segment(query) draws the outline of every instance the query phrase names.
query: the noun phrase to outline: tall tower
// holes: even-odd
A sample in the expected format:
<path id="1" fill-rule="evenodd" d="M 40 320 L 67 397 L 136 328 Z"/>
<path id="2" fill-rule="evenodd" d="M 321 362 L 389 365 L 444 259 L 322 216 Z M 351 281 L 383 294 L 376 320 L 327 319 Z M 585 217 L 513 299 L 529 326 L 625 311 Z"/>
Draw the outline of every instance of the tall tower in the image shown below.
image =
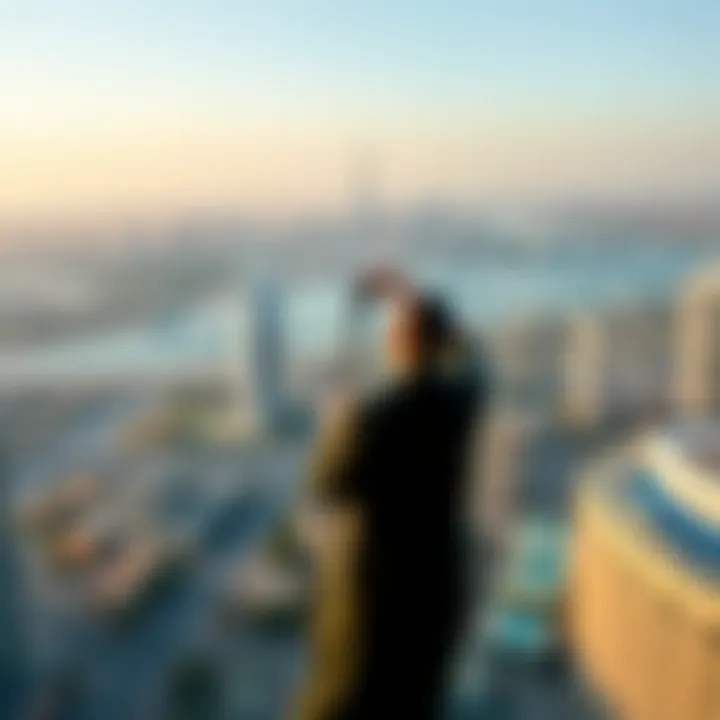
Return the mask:
<path id="1" fill-rule="evenodd" d="M 675 373 L 676 400 L 679 411 L 688 416 L 716 415 L 720 409 L 720 267 L 692 279 L 682 294 L 677 314 L 677 351 Z"/>
<path id="2" fill-rule="evenodd" d="M 571 320 L 568 330 L 567 343 L 565 351 L 565 378 L 563 400 L 565 415 L 572 423 L 585 427 L 592 426 L 601 420 L 605 409 L 606 349 L 606 340 L 603 326 L 599 318 L 589 315 L 581 315 Z"/>
<path id="3" fill-rule="evenodd" d="M 247 306 L 248 350 L 248 382 L 253 424 L 257 432 L 266 433 L 276 430 L 285 406 L 285 354 L 281 291 L 273 284 L 267 281 L 262 281 L 253 285 L 249 293 Z"/>

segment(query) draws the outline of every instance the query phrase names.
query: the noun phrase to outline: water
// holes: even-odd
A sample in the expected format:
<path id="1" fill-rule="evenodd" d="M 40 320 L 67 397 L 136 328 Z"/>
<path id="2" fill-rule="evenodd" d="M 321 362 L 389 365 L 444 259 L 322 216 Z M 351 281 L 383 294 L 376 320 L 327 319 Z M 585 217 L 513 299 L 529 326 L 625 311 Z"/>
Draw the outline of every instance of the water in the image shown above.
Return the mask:
<path id="1" fill-rule="evenodd" d="M 623 302 L 672 299 L 684 279 L 702 266 L 709 254 L 678 245 L 633 249 L 560 262 L 528 262 L 511 266 L 493 263 L 415 265 L 416 275 L 430 285 L 447 292 L 459 310 L 473 324 L 494 324 L 529 315 L 599 308 Z M 176 321 L 23 353 L 7 352 L 0 356 L 0 382 L 17 383 L 36 378 L 62 379 L 119 374 L 181 372 L 198 369 L 243 369 L 247 321 L 241 293 L 209 300 Z M 320 281 L 287 287 L 284 319 L 288 360 L 312 360 L 330 355 L 343 340 L 342 326 L 347 310 L 346 286 L 339 281 Z"/>

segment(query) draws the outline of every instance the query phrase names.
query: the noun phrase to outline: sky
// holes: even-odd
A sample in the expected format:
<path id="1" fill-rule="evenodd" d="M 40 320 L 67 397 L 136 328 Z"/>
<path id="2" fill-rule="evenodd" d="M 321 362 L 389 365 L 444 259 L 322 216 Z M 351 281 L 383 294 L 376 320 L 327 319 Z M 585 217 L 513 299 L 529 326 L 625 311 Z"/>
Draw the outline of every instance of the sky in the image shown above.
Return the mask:
<path id="1" fill-rule="evenodd" d="M 720 2 L 709 0 L 0 0 L 0 216 L 112 212 L 171 213 L 192 207 L 251 208 L 277 212 L 336 207 L 347 201 L 360 166 L 373 175 L 387 203 L 415 202 L 431 196 L 471 204 L 497 198 L 528 196 L 608 197 L 717 195 L 720 179 Z"/>

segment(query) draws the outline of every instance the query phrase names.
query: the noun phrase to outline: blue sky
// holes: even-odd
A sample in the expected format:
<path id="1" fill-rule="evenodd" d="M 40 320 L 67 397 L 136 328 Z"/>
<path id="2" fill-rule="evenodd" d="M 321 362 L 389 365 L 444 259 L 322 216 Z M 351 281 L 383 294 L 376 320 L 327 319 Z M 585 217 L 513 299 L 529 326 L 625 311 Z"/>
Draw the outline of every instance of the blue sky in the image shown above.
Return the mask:
<path id="1" fill-rule="evenodd" d="M 158 160 L 177 171 L 197 173 L 206 155 L 210 169 L 196 190 L 201 202 L 245 197 L 253 183 L 252 167 L 241 177 L 215 167 L 226 143 L 261 166 L 277 165 L 279 204 L 288 199 L 288 177 L 302 175 L 302 147 L 326 159 L 318 167 L 329 176 L 315 189 L 312 202 L 332 196 L 333 177 L 360 147 L 373 147 L 400 197 L 434 190 L 429 177 L 412 188 L 411 175 L 436 172 L 438 190 L 469 197 L 494 187 L 490 169 L 476 184 L 469 169 L 459 170 L 465 145 L 481 159 L 483 148 L 496 148 L 493 163 L 503 164 L 498 188 L 512 190 L 512 166 L 518 166 L 518 189 L 532 184 L 532 167 L 523 166 L 522 154 L 558 153 L 565 133 L 577 166 L 585 135 L 625 162 L 635 138 L 650 138 L 637 163 L 645 162 L 648 179 L 662 167 L 674 167 L 679 152 L 691 176 L 693 162 L 699 162 L 697 178 L 683 176 L 683 184 L 713 184 L 711 161 L 718 160 L 714 129 L 720 117 L 720 2 L 707 0 L 245 0 L 0 0 L 0 128 L 12 150 L 11 170 L 0 170 L 0 189 L 9 189 L 17 207 L 33 207 L 32 187 L 38 185 L 38 207 L 52 185 L 46 173 L 57 179 L 64 163 L 78 171 L 91 166 L 87 136 L 101 145 L 116 142 L 139 161 L 148 146 L 168 145 Z M 123 194 L 109 183 L 101 202 L 142 203 L 144 191 L 126 168 Z M 101 201 L 87 190 L 93 175 L 87 168 L 69 200 L 78 208 Z M 161 173 L 148 186 L 148 203 L 173 204 L 173 192 L 159 192 Z M 264 170 L 257 175 L 264 202 L 272 204 L 274 179 Z M 94 166 L 94 175 L 112 174 L 113 158 L 103 156 Z M 178 203 L 192 203 L 193 183 L 176 188 Z M 517 138 L 518 157 L 497 152 L 497 146 L 513 147 Z M 586 182 L 592 187 L 594 152 L 589 153 Z M 600 172 L 605 186 L 613 181 L 610 166 Z M 569 184 L 580 171 L 576 166 L 558 185 Z"/>

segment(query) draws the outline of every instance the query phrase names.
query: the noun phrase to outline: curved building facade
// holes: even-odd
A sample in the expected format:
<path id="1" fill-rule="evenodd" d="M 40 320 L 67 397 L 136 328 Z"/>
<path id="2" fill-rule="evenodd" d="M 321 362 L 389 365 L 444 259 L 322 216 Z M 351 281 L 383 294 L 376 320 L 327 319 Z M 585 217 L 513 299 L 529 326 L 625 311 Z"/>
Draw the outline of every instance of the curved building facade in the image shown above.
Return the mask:
<path id="1" fill-rule="evenodd" d="M 581 664 L 591 683 L 605 700 L 613 716 L 630 720 L 717 720 L 720 716 L 720 452 L 720 426 L 698 425 L 692 427 L 676 428 L 644 438 L 628 450 L 601 461 L 590 470 L 578 496 L 571 613 L 574 644 Z"/>

